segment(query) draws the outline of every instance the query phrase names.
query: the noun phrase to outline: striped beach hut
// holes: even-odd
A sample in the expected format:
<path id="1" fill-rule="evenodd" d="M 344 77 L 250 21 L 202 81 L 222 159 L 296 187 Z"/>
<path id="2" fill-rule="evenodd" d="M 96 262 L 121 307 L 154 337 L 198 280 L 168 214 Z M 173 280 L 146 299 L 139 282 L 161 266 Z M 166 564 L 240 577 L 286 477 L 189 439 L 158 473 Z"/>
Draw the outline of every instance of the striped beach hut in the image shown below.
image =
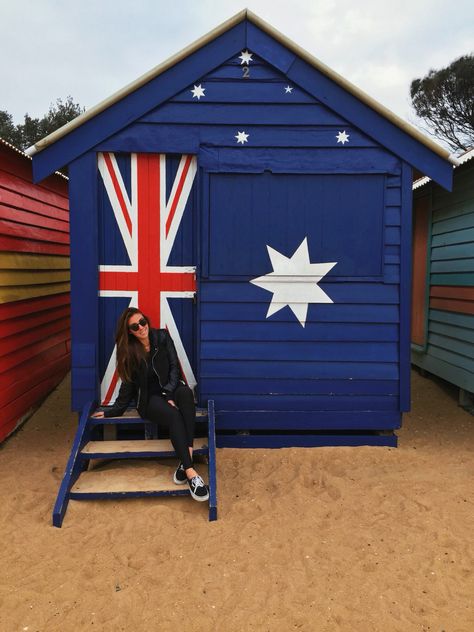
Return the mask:
<path id="1" fill-rule="evenodd" d="M 62 380 L 70 368 L 70 343 L 69 320 L 70 315 L 68 178 L 55 173 L 37 185 L 33 184 L 31 159 L 8 143 L 0 139 L 0 441 L 4 438 L 29 416 L 53 388 Z"/>
<path id="2" fill-rule="evenodd" d="M 117 315 L 128 305 L 138 305 L 156 326 L 167 327 L 175 341 L 184 375 L 202 405 L 215 400 L 219 445 L 396 444 L 394 433 L 410 403 L 410 326 L 412 174 L 415 167 L 443 187 L 451 186 L 452 168 L 448 153 L 246 9 L 190 46 L 31 148 L 36 181 L 69 164 L 71 217 L 72 345 L 73 409 L 80 410 L 89 400 L 110 403 L 118 392 L 113 333 Z"/>
<path id="3" fill-rule="evenodd" d="M 412 347 L 412 363 L 430 373 L 438 376 L 459 387 L 459 403 L 474 411 L 474 148 L 459 157 L 459 164 L 454 170 L 452 193 L 446 192 L 428 177 L 418 179 L 414 184 L 414 244 Z"/>

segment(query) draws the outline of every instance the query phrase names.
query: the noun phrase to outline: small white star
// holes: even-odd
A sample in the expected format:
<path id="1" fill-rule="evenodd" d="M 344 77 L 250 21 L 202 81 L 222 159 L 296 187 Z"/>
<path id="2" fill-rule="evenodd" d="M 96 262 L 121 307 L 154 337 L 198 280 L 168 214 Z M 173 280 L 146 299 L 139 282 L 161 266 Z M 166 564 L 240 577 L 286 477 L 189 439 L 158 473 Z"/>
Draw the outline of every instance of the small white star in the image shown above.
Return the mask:
<path id="1" fill-rule="evenodd" d="M 247 142 L 248 142 L 248 138 L 249 134 L 244 131 L 238 131 L 236 136 L 234 137 L 237 139 L 237 143 L 239 143 L 243 144 Z"/>
<path id="2" fill-rule="evenodd" d="M 338 133 L 336 137 L 337 139 L 337 143 L 342 143 L 343 145 L 347 142 L 349 142 L 349 136 L 346 132 L 345 130 L 343 131 Z"/>
<path id="3" fill-rule="evenodd" d="M 202 83 L 198 85 L 194 85 L 194 88 L 190 90 L 194 99 L 195 97 L 199 100 L 201 99 L 200 98 L 205 96 L 205 88 L 202 87 Z"/>
<path id="4" fill-rule="evenodd" d="M 249 62 L 254 60 L 252 58 L 252 53 L 251 53 L 247 50 L 244 51 L 242 51 L 241 56 L 240 54 L 239 59 L 241 59 L 241 65 L 244 64 L 250 65 L 249 64 Z"/>
<path id="5" fill-rule="evenodd" d="M 293 87 L 292 87 L 288 85 L 288 86 L 285 87 L 285 93 L 288 94 L 288 93 L 291 94 L 293 90 Z"/>
<path id="6" fill-rule="evenodd" d="M 337 262 L 319 263 L 310 263 L 307 239 L 306 237 L 291 257 L 287 257 L 269 246 L 267 248 L 273 269 L 273 271 L 263 276 L 250 280 L 251 283 L 271 292 L 273 296 L 268 309 L 267 318 L 287 306 L 291 309 L 303 328 L 306 322 L 308 307 L 309 303 L 333 303 L 332 299 L 317 285 L 327 273 L 335 266 Z"/>

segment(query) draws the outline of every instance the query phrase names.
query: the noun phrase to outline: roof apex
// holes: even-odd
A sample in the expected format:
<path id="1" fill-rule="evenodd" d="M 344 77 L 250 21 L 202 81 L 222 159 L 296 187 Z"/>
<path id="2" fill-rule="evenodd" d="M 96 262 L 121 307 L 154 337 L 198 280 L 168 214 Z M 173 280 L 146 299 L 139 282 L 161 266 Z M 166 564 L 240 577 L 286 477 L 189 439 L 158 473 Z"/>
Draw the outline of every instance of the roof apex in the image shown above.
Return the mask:
<path id="1" fill-rule="evenodd" d="M 219 25 L 197 40 L 138 78 L 49 135 L 42 139 L 26 150 L 27 155 L 32 156 L 54 143 L 100 113 L 161 74 L 211 41 L 245 20 L 249 21 L 339 85 L 399 128 L 442 158 L 455 164 L 448 151 L 360 89 L 287 37 L 264 20 L 248 9 L 244 9 Z"/>

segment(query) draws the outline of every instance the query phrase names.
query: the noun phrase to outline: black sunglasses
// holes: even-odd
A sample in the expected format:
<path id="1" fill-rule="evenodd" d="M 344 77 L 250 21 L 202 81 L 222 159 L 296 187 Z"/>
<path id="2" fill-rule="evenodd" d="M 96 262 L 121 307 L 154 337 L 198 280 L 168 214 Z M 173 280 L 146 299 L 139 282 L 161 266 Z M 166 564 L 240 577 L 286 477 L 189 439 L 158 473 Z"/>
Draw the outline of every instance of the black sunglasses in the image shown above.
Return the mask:
<path id="1" fill-rule="evenodd" d="M 128 326 L 131 331 L 137 332 L 138 331 L 140 326 L 143 327 L 144 327 L 148 324 L 146 318 L 142 317 L 139 321 Z"/>

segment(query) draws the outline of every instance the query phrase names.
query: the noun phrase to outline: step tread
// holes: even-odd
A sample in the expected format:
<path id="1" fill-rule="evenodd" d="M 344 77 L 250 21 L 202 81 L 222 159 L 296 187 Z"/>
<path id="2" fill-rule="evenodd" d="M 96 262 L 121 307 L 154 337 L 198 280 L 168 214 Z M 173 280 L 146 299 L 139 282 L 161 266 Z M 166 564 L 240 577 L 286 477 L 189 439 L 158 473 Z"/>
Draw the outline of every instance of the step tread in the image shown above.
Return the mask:
<path id="1" fill-rule="evenodd" d="M 172 474 L 174 469 L 158 467 L 151 468 L 123 467 L 110 469 L 96 469 L 82 472 L 79 478 L 71 489 L 71 493 L 76 494 L 121 493 L 142 492 L 158 492 L 185 493 L 189 491 L 187 485 L 178 486 L 172 482 Z"/>
<path id="2" fill-rule="evenodd" d="M 88 442 L 80 452 L 84 455 L 92 454 L 137 453 L 148 453 L 175 452 L 170 440 L 132 440 L 92 441 Z M 194 450 L 201 450 L 207 448 L 208 443 L 206 438 L 199 438 L 194 440 L 193 447 Z"/>
<path id="3" fill-rule="evenodd" d="M 128 419 L 140 421 L 148 421 L 142 419 L 142 418 L 136 409 L 132 408 L 131 409 L 127 409 L 123 416 L 111 417 L 96 419 L 98 418 L 93 418 L 95 422 L 110 423 L 110 420 L 117 420 Z M 206 408 L 196 408 L 196 417 L 207 417 L 208 413 Z"/>

